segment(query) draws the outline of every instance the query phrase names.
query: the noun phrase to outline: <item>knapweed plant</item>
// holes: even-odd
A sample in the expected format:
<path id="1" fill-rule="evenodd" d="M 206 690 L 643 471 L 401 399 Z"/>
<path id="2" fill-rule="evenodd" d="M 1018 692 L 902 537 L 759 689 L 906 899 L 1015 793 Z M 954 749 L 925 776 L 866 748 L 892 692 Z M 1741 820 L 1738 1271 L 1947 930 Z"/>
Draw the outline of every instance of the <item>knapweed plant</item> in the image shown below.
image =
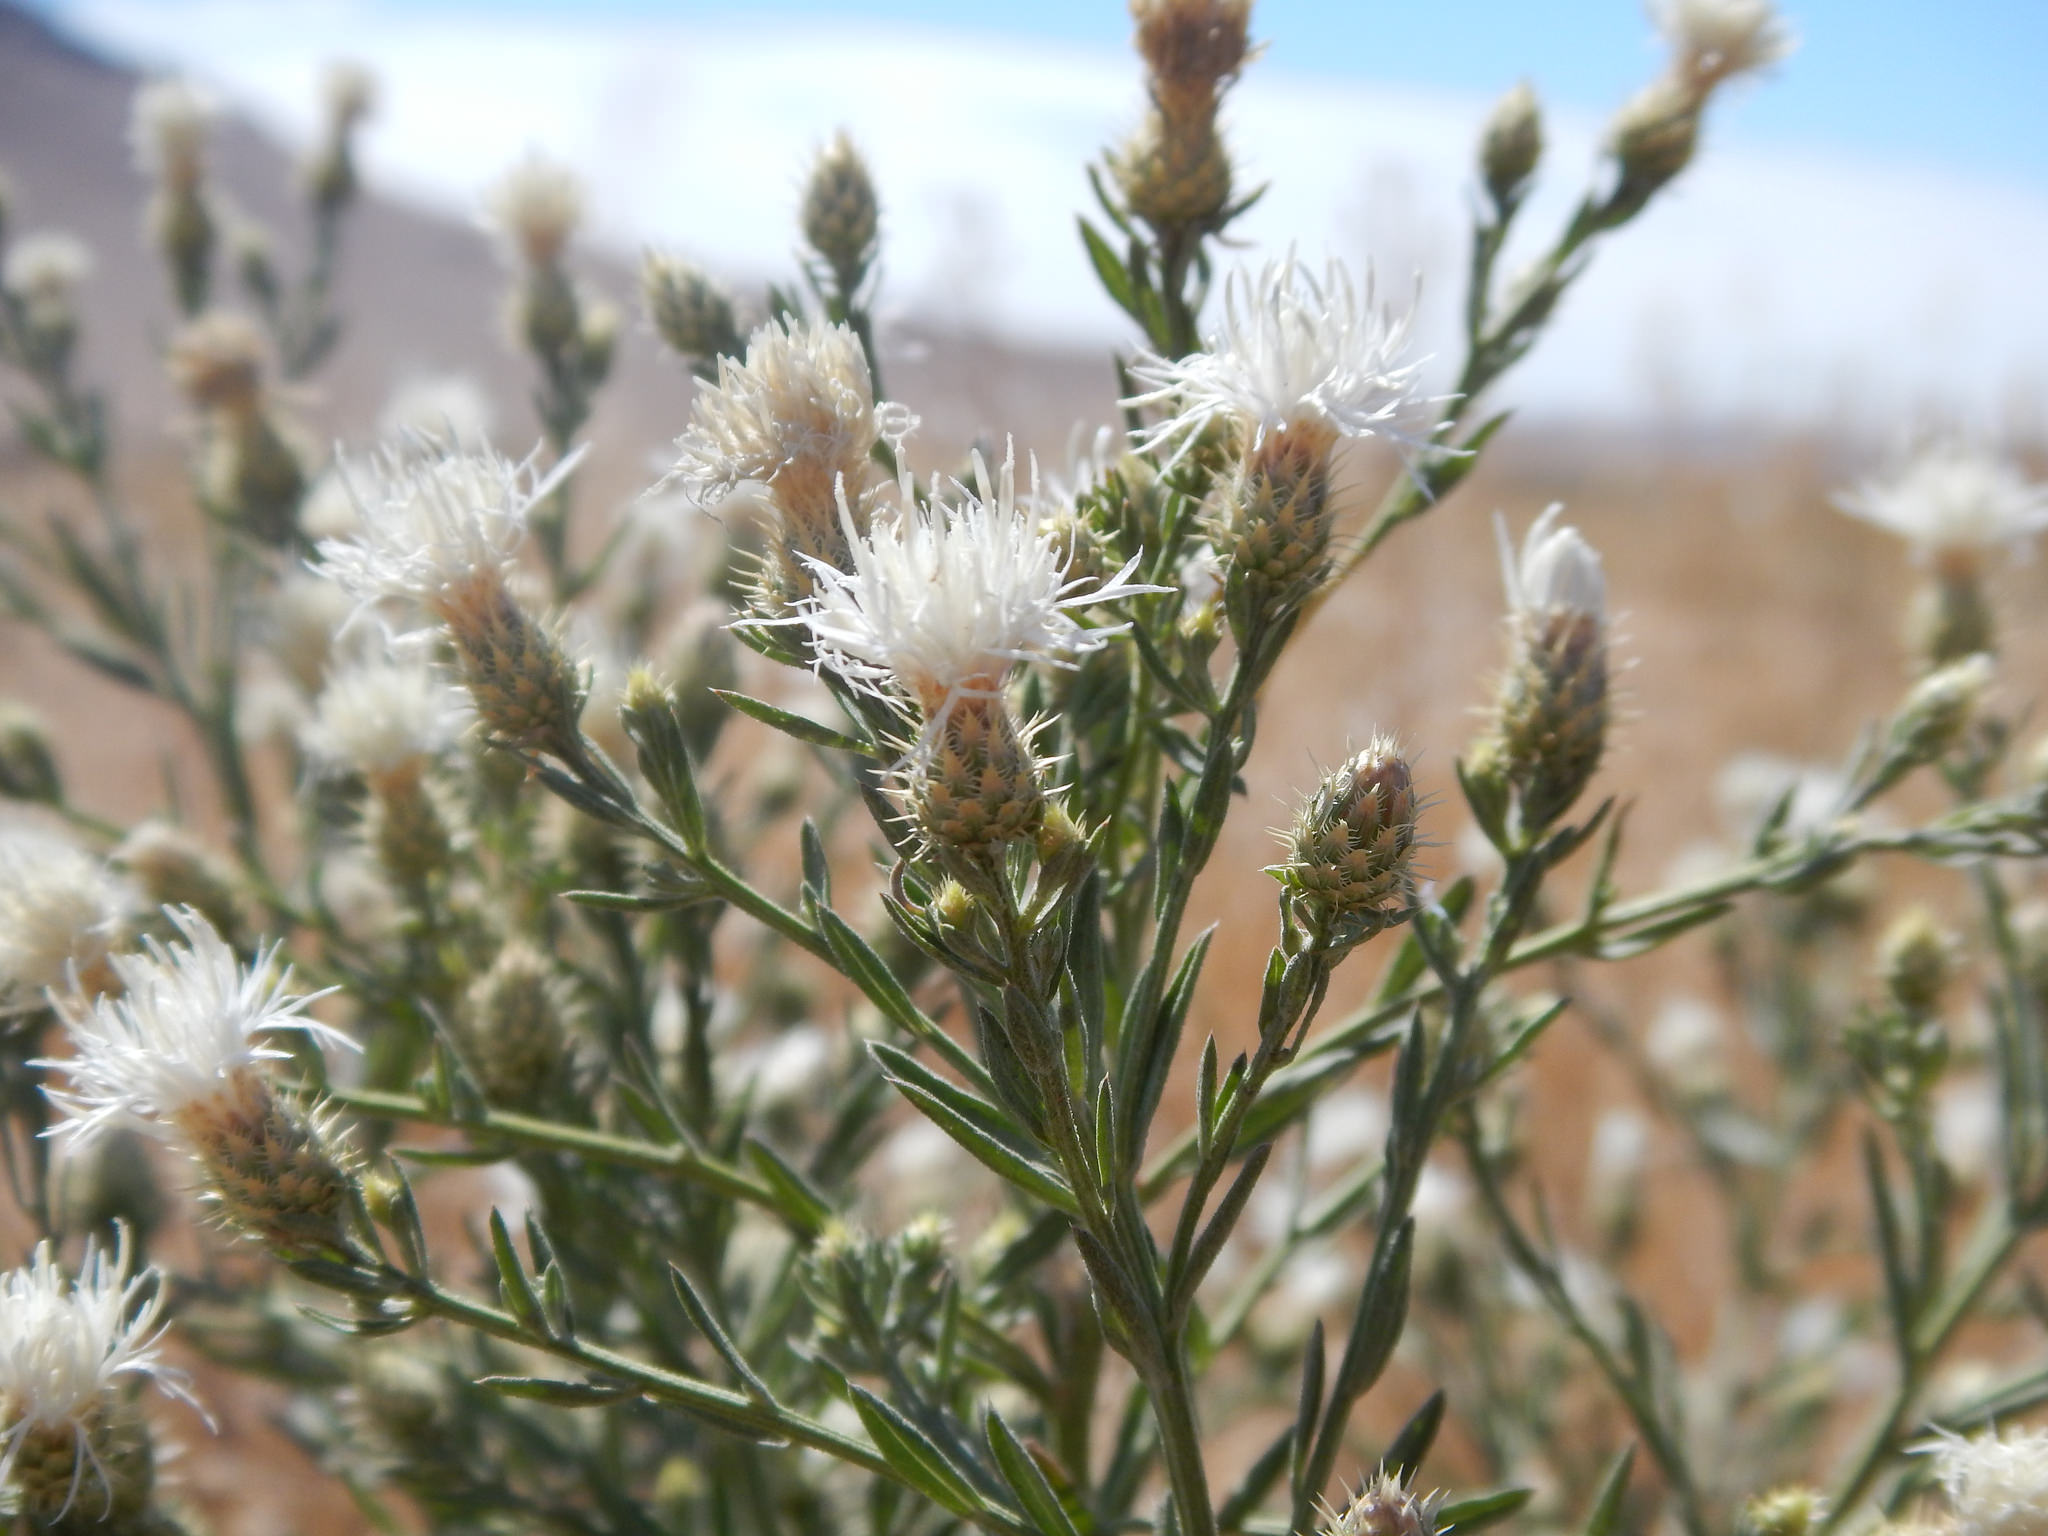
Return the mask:
<path id="1" fill-rule="evenodd" d="M 1462 357 L 1445 394 L 1426 389 L 1396 285 L 1291 256 L 1223 275 L 1231 227 L 1251 202 L 1218 110 L 1252 55 L 1247 0 L 1132 0 L 1149 106 L 1097 168 L 1079 250 L 1135 328 L 1117 368 L 1124 418 L 1056 476 L 1005 447 L 950 465 L 921 459 L 912 410 L 884 397 L 872 319 L 883 221 L 866 164 L 845 139 L 822 152 L 802 201 L 802 279 L 750 306 L 678 256 L 645 258 L 645 315 L 697 381 L 671 474 L 611 531 L 575 512 L 621 317 L 572 273 L 581 192 L 567 171 L 530 158 L 492 196 L 541 442 L 518 460 L 490 448 L 459 391 L 412 401 L 380 444 L 320 455 L 290 390 L 349 334 L 334 301 L 370 84 L 342 70 L 305 181 L 305 270 L 229 215 L 209 162 L 210 103 L 177 81 L 143 90 L 133 131 L 175 325 L 164 362 L 189 405 L 203 563 L 116 479 L 110 415 L 77 365 L 85 252 L 63 235 L 6 231 L 0 339 L 22 442 L 76 487 L 48 522 L 9 515 L 0 587 L 14 622 L 184 725 L 134 771 L 171 778 L 162 816 L 115 826 L 70 797 L 49 734 L 19 710 L 0 725 L 0 1104 L 22 1267 L 0 1280 L 0 1479 L 17 1529 L 165 1533 L 204 1529 L 158 1466 L 164 1437 L 210 1454 L 203 1405 L 248 1371 L 290 1388 L 283 1426 L 389 1531 L 1037 1536 L 1422 1536 L 1482 1529 L 1815 1536 L 1880 1527 L 2015 1536 L 2048 1531 L 2045 1298 L 2020 1261 L 2048 1214 L 2048 909 L 2027 894 L 2048 841 L 2048 764 L 2019 751 L 1986 575 L 2048 519 L 2043 492 L 1983 453 L 1947 445 L 1843 498 L 1924 556 L 1908 685 L 1831 770 L 1739 760 L 1740 838 L 1663 891 L 1618 888 L 1623 813 L 1600 787 L 1620 667 L 1601 557 L 1559 509 L 1443 559 L 1501 563 L 1504 655 L 1471 741 L 1332 740 L 1269 867 L 1271 954 L 1233 1034 L 1194 1038 L 1190 1010 L 1216 977 L 1190 898 L 1235 814 L 1275 665 L 1339 588 L 1370 589 L 1374 550 L 1449 498 L 1504 422 L 1486 403 L 1599 255 L 1687 167 L 1716 94 L 1789 50 L 1770 0 L 1663 0 L 1669 65 L 1617 114 L 1586 192 L 1556 232 L 1518 229 L 1544 150 L 1536 96 L 1513 90 L 1478 144 Z M 1525 1059 L 1564 1015 L 1578 1015 L 1642 1089 L 1598 1124 L 1582 1210 L 1555 1211 L 1517 1107 Z M 1657 1211 L 1650 1144 L 1732 1249 L 1704 1304 L 1712 1338 L 1683 1350 L 1626 1283 Z M 1746 1044 L 1696 998 L 1633 1014 L 1570 1002 L 1587 970 L 1688 935 L 1720 957 Z M 1394 449 L 1379 510 L 1353 517 L 1360 438 Z M 1425 800 L 1408 754 L 1455 762 L 1463 806 Z M 1361 1008 L 1328 1007 L 1338 969 L 1377 977 Z M 1966 1334 L 2005 1364 L 1951 1371 Z"/>

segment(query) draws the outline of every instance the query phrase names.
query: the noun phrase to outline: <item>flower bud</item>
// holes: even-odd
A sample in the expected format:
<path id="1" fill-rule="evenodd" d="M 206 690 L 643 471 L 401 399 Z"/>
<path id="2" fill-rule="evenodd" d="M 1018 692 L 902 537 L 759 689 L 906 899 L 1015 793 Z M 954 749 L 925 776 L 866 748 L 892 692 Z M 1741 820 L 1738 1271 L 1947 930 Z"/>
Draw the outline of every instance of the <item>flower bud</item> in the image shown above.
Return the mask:
<path id="1" fill-rule="evenodd" d="M 737 330 L 733 304 L 728 294 L 701 269 L 679 258 L 648 251 L 643 258 L 640 274 L 642 301 L 649 319 L 662 339 L 680 355 L 693 361 L 740 355 L 745 345 Z"/>
<path id="2" fill-rule="evenodd" d="M 1977 717 L 1993 679 L 1993 659 L 1980 652 L 1948 664 L 1926 675 L 1911 691 L 1889 725 L 1888 744 L 1890 755 L 1899 763 L 1912 766 L 1938 761 L 1957 745 Z"/>
<path id="3" fill-rule="evenodd" d="M 831 268 L 843 293 L 850 293 L 859 283 L 873 259 L 879 230 L 879 209 L 874 185 L 866 164 L 846 134 L 841 131 L 817 158 L 808 181 L 801 209 L 801 225 L 805 240 Z"/>
<path id="4" fill-rule="evenodd" d="M 610 374 L 622 317 L 618 307 L 608 301 L 599 299 L 583 304 L 578 344 L 584 380 L 590 386 L 601 384 Z"/>
<path id="5" fill-rule="evenodd" d="M 1233 177 L 1231 161 L 1210 114 L 1174 118 L 1155 105 L 1128 142 L 1110 156 L 1110 166 L 1128 207 L 1159 232 L 1213 229 L 1230 200 Z"/>
<path id="6" fill-rule="evenodd" d="M 1226 486 L 1212 536 L 1228 575 L 1245 584 L 1251 613 L 1231 612 L 1238 626 L 1254 615 L 1270 620 L 1295 609 L 1325 580 L 1335 509 L 1330 493 L 1330 451 L 1335 438 L 1312 424 L 1301 428 L 1270 431 L 1249 451 L 1238 474 Z"/>
<path id="7" fill-rule="evenodd" d="M 55 761 L 46 724 L 34 710 L 18 703 L 0 703 L 0 798 L 48 804 L 61 804 L 64 798 L 62 778 Z"/>
<path id="8" fill-rule="evenodd" d="M 444 611 L 460 677 L 493 744 L 518 750 L 560 752 L 575 740 L 587 689 L 582 671 L 570 660 L 553 628 L 527 613 L 503 579 L 476 581 L 472 590 L 455 595 Z"/>
<path id="9" fill-rule="evenodd" d="M 109 861 L 139 888 L 152 909 L 189 907 L 197 911 L 225 936 L 236 937 L 242 926 L 241 904 L 232 870 L 186 830 L 165 821 L 151 820 L 138 824 L 114 850 Z"/>
<path id="10" fill-rule="evenodd" d="M 1917 906 L 1900 916 L 1888 929 L 1880 944 L 1880 973 L 1888 992 L 1903 1011 L 1915 1015 L 1931 1015 L 1938 1010 L 1942 994 L 1955 972 L 1955 938 L 1942 928 L 1926 908 Z"/>
<path id="11" fill-rule="evenodd" d="M 1419 803 L 1408 766 L 1389 737 L 1380 737 L 1324 778 L 1297 815 L 1286 840 L 1287 859 L 1270 868 L 1314 933 L 1336 946 L 1355 944 L 1408 917 L 1414 904 L 1412 858 L 1416 843 Z"/>
<path id="12" fill-rule="evenodd" d="M 460 1035 L 466 1061 L 490 1103 L 514 1110 L 537 1111 L 563 1098 L 573 1072 L 573 1050 L 565 988 L 550 958 L 524 941 L 513 940 L 502 949 L 490 968 L 472 984 L 464 1005 Z"/>
<path id="13" fill-rule="evenodd" d="M 1978 570 L 1973 564 L 1953 561 L 1939 568 L 1915 595 L 1907 620 L 1907 642 L 1917 670 L 1929 673 L 1979 653 L 1990 654 L 1995 650 L 1995 617 Z"/>
<path id="14" fill-rule="evenodd" d="M 137 1132 L 118 1129 L 83 1147 L 68 1147 L 51 1162 L 52 1207 L 60 1235 L 90 1237 L 121 1225 L 129 1228 L 145 1246 L 166 1213 L 166 1204 L 150 1159 L 147 1140 Z"/>
<path id="15" fill-rule="evenodd" d="M 1543 128 L 1539 101 L 1526 79 L 1512 88 L 1498 101 L 1483 131 L 1480 158 L 1483 181 L 1496 208 L 1504 210 L 1520 200 L 1540 160 L 1543 144 Z"/>
<path id="16" fill-rule="evenodd" d="M 1619 112 L 1610 130 L 1609 145 L 1620 175 L 1602 211 L 1609 227 L 1628 221 L 1642 210 L 1652 197 L 1688 166 L 1697 146 L 1702 98 L 1669 79 L 1661 79 L 1634 96 Z"/>

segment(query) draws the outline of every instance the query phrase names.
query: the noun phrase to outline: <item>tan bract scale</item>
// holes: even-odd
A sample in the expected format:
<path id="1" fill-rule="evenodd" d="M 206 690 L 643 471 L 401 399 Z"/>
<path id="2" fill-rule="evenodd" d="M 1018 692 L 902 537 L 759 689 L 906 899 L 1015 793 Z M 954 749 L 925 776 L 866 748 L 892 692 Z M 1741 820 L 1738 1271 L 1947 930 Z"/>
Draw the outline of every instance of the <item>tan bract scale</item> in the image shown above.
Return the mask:
<path id="1" fill-rule="evenodd" d="M 1287 858 L 1269 869 L 1319 929 L 1356 941 L 1404 915 L 1413 903 L 1412 859 L 1417 843 L 1419 800 L 1408 765 L 1392 738 L 1380 736 L 1325 777 L 1307 799 L 1284 838 Z"/>
<path id="2" fill-rule="evenodd" d="M 1040 766 L 1027 737 L 1001 698 L 969 695 L 949 711 L 921 757 L 903 770 L 904 790 L 914 825 L 931 848 L 972 856 L 983 855 L 1004 844 L 1033 836 L 1045 814 L 1046 798 Z"/>

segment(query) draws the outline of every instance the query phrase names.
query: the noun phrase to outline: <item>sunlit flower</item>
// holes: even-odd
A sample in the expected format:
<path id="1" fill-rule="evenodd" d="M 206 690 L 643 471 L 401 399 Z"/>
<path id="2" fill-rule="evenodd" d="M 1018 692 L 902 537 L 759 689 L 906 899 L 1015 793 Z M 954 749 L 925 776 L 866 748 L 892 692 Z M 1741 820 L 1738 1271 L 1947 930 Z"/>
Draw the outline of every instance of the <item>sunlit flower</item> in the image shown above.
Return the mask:
<path id="1" fill-rule="evenodd" d="M 66 1280 L 47 1239 L 37 1246 L 28 1265 L 0 1276 L 0 1484 L 12 1480 L 26 1447 L 59 1461 L 68 1449 L 72 1464 L 60 1507 L 76 1504 L 91 1468 L 109 1499 L 113 1492 L 94 1442 L 104 1431 L 115 1396 L 132 1379 L 152 1381 L 166 1394 L 192 1402 L 184 1374 L 164 1363 L 158 1346 L 163 1335 L 160 1278 L 152 1268 L 131 1277 L 128 1237 L 124 1228 L 113 1256 L 89 1241 L 75 1279 Z"/>
<path id="2" fill-rule="evenodd" d="M 1172 590 L 1133 581 L 1137 557 L 1104 582 L 1069 578 L 1067 554 L 1018 508 L 1013 458 L 1006 458 L 992 492 L 977 460 L 977 490 L 957 485 L 958 497 L 881 518 L 864 538 L 849 531 L 852 569 L 846 572 L 812 560 L 816 588 L 794 617 L 809 630 L 820 663 L 868 691 L 884 694 L 891 686 L 919 702 L 930 729 L 962 698 L 997 696 L 1017 666 L 1029 662 L 1064 664 L 1105 644 L 1125 626 L 1088 627 L 1076 619 L 1075 610 L 1142 594 Z"/>
<path id="3" fill-rule="evenodd" d="M 2048 1429 L 1986 1432 L 1969 1438 L 1943 1432 L 1916 1448 L 1932 1457 L 1936 1479 L 1941 1483 L 1953 1510 L 1956 1536 L 2035 1536 L 2048 1527 Z"/>
<path id="4" fill-rule="evenodd" d="M 1849 513 L 1896 534 L 1938 560 L 1974 560 L 1985 551 L 2021 545 L 2048 526 L 2048 486 L 2028 481 L 2011 463 L 1954 441 L 1931 447 L 1890 478 L 1869 480 L 1838 496 L 1836 504 Z"/>
<path id="5" fill-rule="evenodd" d="M 1299 438 L 1311 458 L 1326 453 L 1341 438 L 1384 437 L 1401 444 L 1418 442 L 1416 411 L 1427 403 L 1418 394 L 1419 362 L 1405 362 L 1412 316 L 1374 305 L 1370 283 L 1362 302 L 1345 268 L 1332 261 L 1321 280 L 1298 264 L 1291 253 L 1252 278 L 1240 269 L 1226 286 L 1225 324 L 1202 351 L 1174 360 L 1145 355 L 1131 365 L 1131 377 L 1150 388 L 1125 403 L 1167 407 L 1171 412 L 1146 435 L 1149 444 L 1178 441 L 1220 418 L 1241 422 L 1253 447 L 1277 431 Z"/>
<path id="6" fill-rule="evenodd" d="M 307 752 L 326 768 L 358 773 L 374 778 L 432 758 L 452 747 L 472 719 L 462 696 L 419 659 L 367 659 L 334 673 L 321 693 L 314 716 L 301 735 Z"/>
<path id="7" fill-rule="evenodd" d="M 44 989 L 63 986 L 74 972 L 90 985 L 130 913 L 131 892 L 102 862 L 66 837 L 26 823 L 0 823 L 0 1013 L 39 1002 Z"/>
<path id="8" fill-rule="evenodd" d="M 32 312 L 56 313 L 69 310 L 78 288 L 94 269 L 92 249 L 76 237 L 62 231 L 37 231 L 11 243 L 0 282 L 8 294 Z"/>
<path id="9" fill-rule="evenodd" d="M 1674 65 L 1681 79 L 1701 95 L 1735 77 L 1763 70 L 1789 56 L 1797 39 L 1771 0 L 1652 0 L 1651 16 L 1674 50 Z"/>
<path id="10" fill-rule="evenodd" d="M 65 1073 L 69 1087 L 44 1091 L 65 1114 L 52 1133 L 90 1138 L 114 1126 L 131 1126 L 173 1142 L 190 1140 L 195 1120 L 232 1112 L 268 1095 L 262 1063 L 291 1056 L 273 1038 L 279 1031 L 298 1030 L 320 1041 L 355 1049 L 349 1037 L 303 1012 L 323 992 L 307 995 L 291 990 L 291 968 L 279 965 L 276 945 L 245 966 L 202 915 L 181 907 L 166 912 L 182 938 L 166 944 L 145 936 L 143 951 L 115 956 L 110 961 L 124 994 L 68 1003 L 62 1009 L 74 1055 L 36 1064 Z"/>

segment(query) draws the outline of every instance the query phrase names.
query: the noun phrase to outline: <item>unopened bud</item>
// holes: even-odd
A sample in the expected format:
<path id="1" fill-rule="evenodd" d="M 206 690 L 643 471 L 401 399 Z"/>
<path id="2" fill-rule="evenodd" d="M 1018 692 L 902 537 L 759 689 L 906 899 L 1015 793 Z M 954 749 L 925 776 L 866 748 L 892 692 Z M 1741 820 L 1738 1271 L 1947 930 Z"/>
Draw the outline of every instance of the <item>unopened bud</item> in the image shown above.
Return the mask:
<path id="1" fill-rule="evenodd" d="M 498 572 L 482 567 L 468 586 L 443 604 L 443 614 L 456 655 L 457 669 L 493 744 L 524 751 L 561 751 L 575 740 L 587 688 L 581 670 L 570 660 L 553 630 L 525 610 Z"/>
<path id="2" fill-rule="evenodd" d="M 557 264 L 531 266 L 515 295 L 513 321 L 520 340 L 538 357 L 545 359 L 559 357 L 582 339 L 582 310 L 573 282 Z"/>
<path id="3" fill-rule="evenodd" d="M 396 889 L 419 899 L 434 876 L 448 869 L 453 842 L 449 826 L 439 806 L 422 759 L 413 759 L 389 770 L 367 776 L 371 791 L 366 827 L 367 841 Z"/>
<path id="4" fill-rule="evenodd" d="M 1647 205 L 1651 198 L 1689 165 L 1697 146 L 1702 98 L 1669 79 L 1660 79 L 1631 99 L 1618 113 L 1610 132 L 1610 146 L 1619 170 L 1619 179 L 1604 208 L 1608 225 L 1624 223 Z"/>
<path id="5" fill-rule="evenodd" d="M 1543 128 L 1539 101 L 1528 81 L 1521 81 L 1500 99 L 1488 120 L 1482 136 L 1480 162 L 1486 190 L 1498 209 L 1504 209 L 1519 201 L 1540 160 L 1543 144 Z"/>
<path id="6" fill-rule="evenodd" d="M 1980 652 L 1938 668 L 1915 685 L 1890 724 L 1889 744 L 1892 755 L 1901 762 L 1918 765 L 1938 761 L 1957 745 L 1976 718 L 1994 677 L 1993 659 Z"/>
<path id="7" fill-rule="evenodd" d="M 570 1083 L 573 1054 L 567 994 L 551 958 L 521 940 L 507 944 L 492 965 L 470 988 L 463 1015 L 462 1040 L 468 1062 L 489 1102 L 511 1109 L 535 1110 L 561 1099 Z"/>
<path id="8" fill-rule="evenodd" d="M 253 323 L 241 315 L 215 310 L 187 324 L 174 336 L 165 360 L 173 382 L 196 410 L 242 415 L 254 411 L 261 395 L 264 349 L 262 336 Z"/>
<path id="9" fill-rule="evenodd" d="M 1315 933 L 1337 946 L 1355 944 L 1410 916 L 1414 903 L 1412 859 L 1416 843 L 1419 802 L 1407 764 L 1390 738 L 1380 737 L 1324 778 L 1297 815 L 1286 840 L 1287 858 L 1270 869 Z"/>
<path id="10" fill-rule="evenodd" d="M 1916 906 L 1899 917 L 1888 929 L 1880 945 L 1880 972 L 1889 993 L 1901 1009 L 1914 1015 L 1930 1015 L 1938 1010 L 1942 994 L 1955 971 L 1955 938 L 1942 928 L 1926 908 Z"/>
<path id="11" fill-rule="evenodd" d="M 1130 140 L 1110 157 L 1111 168 L 1129 208 L 1158 232 L 1213 229 L 1230 201 L 1233 178 L 1232 164 L 1211 114 L 1174 117 L 1155 105 Z"/>
<path id="12" fill-rule="evenodd" d="M 207 1200 L 223 1223 L 260 1241 L 284 1258 L 323 1257 L 345 1248 L 352 1219 L 354 1176 L 346 1150 L 332 1124 L 272 1089 L 260 1076 L 245 1073 L 212 1097 L 192 1103 L 173 1117 L 205 1175 Z"/>
<path id="13" fill-rule="evenodd" d="M 582 306 L 579 347 L 585 383 L 592 386 L 602 383 L 610 373 L 622 318 L 619 309 L 609 301 L 595 300 Z"/>
<path id="14" fill-rule="evenodd" d="M 1268 431 L 1256 446 L 1251 447 L 1237 474 L 1225 483 L 1211 535 L 1231 588 L 1243 587 L 1245 612 L 1233 601 L 1229 616 L 1240 631 L 1247 622 L 1269 621 L 1297 608 L 1325 580 L 1335 508 L 1330 492 L 1331 459 L 1335 436 L 1317 426 Z"/>
<path id="15" fill-rule="evenodd" d="M 1941 566 L 1915 596 L 1908 616 L 1907 633 L 1908 647 L 1918 669 L 1928 673 L 1979 653 L 1990 654 L 1995 650 L 1995 617 L 1976 564 L 1957 560 Z"/>
<path id="16" fill-rule="evenodd" d="M 879 232 L 879 208 L 875 189 L 867 165 L 844 132 L 837 134 L 815 162 L 804 195 L 800 222 L 806 242 L 831 266 L 843 292 L 856 287 L 872 261 Z"/>
<path id="17" fill-rule="evenodd" d="M 1743 1507 L 1737 1523 L 1737 1536 L 1809 1536 L 1824 1526 L 1828 1509 L 1826 1498 L 1816 1488 L 1794 1485 L 1756 1496 Z"/>
<path id="18" fill-rule="evenodd" d="M 47 1423 L 25 1420 L 13 1427 L 9 1484 L 24 1529 L 40 1533 L 155 1532 L 168 1523 L 154 1518 L 155 1458 L 147 1417 L 138 1399 L 107 1392 L 99 1408 L 84 1420 Z"/>
<path id="19" fill-rule="evenodd" d="M 189 907 L 199 912 L 223 935 L 232 939 L 242 930 L 242 911 L 232 871 L 187 830 L 164 821 L 150 820 L 137 825 L 114 850 L 109 861 L 141 889 L 151 909 Z"/>
<path id="20" fill-rule="evenodd" d="M 699 268 L 678 258 L 650 252 L 643 258 L 640 274 L 642 300 L 649 319 L 662 339 L 681 356 L 694 361 L 741 355 L 745 344 L 737 331 L 733 304 L 727 292 Z"/>
<path id="21" fill-rule="evenodd" d="M 54 758 L 48 728 L 40 716 L 27 706 L 15 703 L 0 704 L 0 798 L 59 805 L 64 799 L 62 779 Z"/>

